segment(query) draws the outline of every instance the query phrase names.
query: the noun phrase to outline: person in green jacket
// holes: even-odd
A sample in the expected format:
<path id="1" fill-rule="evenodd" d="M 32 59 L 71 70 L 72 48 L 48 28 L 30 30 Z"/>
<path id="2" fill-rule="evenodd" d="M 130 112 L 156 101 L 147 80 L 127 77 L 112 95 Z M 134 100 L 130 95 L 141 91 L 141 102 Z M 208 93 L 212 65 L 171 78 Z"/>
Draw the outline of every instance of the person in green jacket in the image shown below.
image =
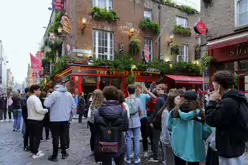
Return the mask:
<path id="1" fill-rule="evenodd" d="M 168 129 L 172 131 L 172 149 L 174 153 L 174 159 L 175 165 L 186 165 L 186 161 L 190 165 L 199 165 L 200 162 L 204 162 L 206 157 L 205 151 L 205 147 L 203 139 L 211 134 L 211 129 L 209 128 L 204 134 L 205 126 L 206 128 L 205 121 L 205 114 L 201 107 L 200 103 L 197 97 L 197 94 L 193 91 L 186 91 L 182 100 L 178 108 L 176 108 L 170 112 L 168 123 Z M 205 135 L 206 132 L 209 135 Z"/>

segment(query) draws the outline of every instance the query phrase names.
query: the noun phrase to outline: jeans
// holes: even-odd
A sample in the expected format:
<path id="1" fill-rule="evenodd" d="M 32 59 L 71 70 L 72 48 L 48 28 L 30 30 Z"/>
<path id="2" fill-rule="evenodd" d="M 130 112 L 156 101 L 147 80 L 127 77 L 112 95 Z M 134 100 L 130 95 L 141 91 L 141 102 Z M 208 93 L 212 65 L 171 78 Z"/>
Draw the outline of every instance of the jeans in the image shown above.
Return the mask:
<path id="1" fill-rule="evenodd" d="M 21 123 L 22 113 L 21 109 L 14 109 L 13 112 L 14 120 L 13 129 L 16 130 L 20 130 Z"/>
<path id="2" fill-rule="evenodd" d="M 136 127 L 138 128 L 130 128 L 126 133 L 126 137 L 127 153 L 126 158 L 127 160 L 131 160 L 132 150 L 132 144 L 133 144 L 132 140 L 132 136 L 133 134 L 134 144 L 134 160 L 139 160 L 140 158 L 140 127 Z"/>
<path id="3" fill-rule="evenodd" d="M 141 121 L 141 132 L 142 140 L 143 148 L 144 152 L 148 151 L 148 138 L 147 140 L 148 136 L 148 120 L 147 118 L 143 118 L 139 121 Z"/>
<path id="4" fill-rule="evenodd" d="M 186 161 L 176 156 L 174 156 L 175 164 L 173 165 L 186 165 Z M 199 162 L 187 162 L 187 165 L 199 165 Z M 232 165 L 236 165 L 236 164 L 229 164 Z M 242 164 L 238 164 L 237 165 L 241 165 Z"/>
<path id="5" fill-rule="evenodd" d="M 233 158 L 229 158 L 219 157 L 219 165 L 244 165 L 245 163 L 245 157 L 246 156 L 242 155 L 239 157 Z"/>
<path id="6" fill-rule="evenodd" d="M 69 126 L 68 122 L 51 122 L 50 125 L 51 130 L 53 139 L 53 156 L 56 157 L 57 157 L 58 153 L 59 137 L 60 139 L 62 154 L 65 154 L 66 152 L 66 146 L 68 142 L 68 139 L 66 139 L 67 134 L 69 131 Z"/>
<path id="7" fill-rule="evenodd" d="M 40 144 L 40 140 L 42 128 L 42 121 L 30 120 L 28 120 L 28 126 L 30 133 L 30 147 L 31 153 L 36 154 L 38 153 L 39 146 Z"/>

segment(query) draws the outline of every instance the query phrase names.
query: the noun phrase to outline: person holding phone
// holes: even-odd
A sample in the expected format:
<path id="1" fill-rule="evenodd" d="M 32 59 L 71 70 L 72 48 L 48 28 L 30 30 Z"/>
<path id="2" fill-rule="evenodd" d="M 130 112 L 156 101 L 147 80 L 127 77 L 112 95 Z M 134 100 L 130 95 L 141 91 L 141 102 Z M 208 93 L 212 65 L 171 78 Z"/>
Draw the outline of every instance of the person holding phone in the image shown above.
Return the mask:
<path id="1" fill-rule="evenodd" d="M 214 91 L 210 94 L 209 103 L 206 109 L 206 123 L 212 127 L 216 127 L 216 138 L 215 136 L 216 143 L 216 147 L 219 157 L 219 164 L 222 165 L 230 164 L 235 165 L 244 165 L 244 161 L 245 141 L 248 139 L 244 139 L 247 133 L 240 123 L 241 120 L 246 121 L 248 120 L 248 115 L 242 115 L 242 112 L 248 111 L 247 104 L 247 99 L 244 94 L 240 93 L 237 89 L 233 89 L 235 82 L 234 74 L 228 71 L 217 71 L 213 77 L 213 83 Z"/>

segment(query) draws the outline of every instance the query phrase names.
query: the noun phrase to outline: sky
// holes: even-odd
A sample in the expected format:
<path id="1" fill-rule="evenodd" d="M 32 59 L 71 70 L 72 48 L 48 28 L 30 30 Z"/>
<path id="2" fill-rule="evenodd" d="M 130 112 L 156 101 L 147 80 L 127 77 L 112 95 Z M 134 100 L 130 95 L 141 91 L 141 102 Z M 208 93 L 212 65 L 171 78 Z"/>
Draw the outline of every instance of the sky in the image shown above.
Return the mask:
<path id="1" fill-rule="evenodd" d="M 11 69 L 16 82 L 21 83 L 26 80 L 27 73 L 28 63 L 30 63 L 30 57 L 29 53 L 35 54 L 39 49 L 39 45 L 46 30 L 42 27 L 47 27 L 50 17 L 51 10 L 50 12 L 47 7 L 51 7 L 51 0 L 0 0 L 0 39 L 2 42 L 4 49 L 4 56 L 7 56 L 8 63 L 7 67 Z"/>

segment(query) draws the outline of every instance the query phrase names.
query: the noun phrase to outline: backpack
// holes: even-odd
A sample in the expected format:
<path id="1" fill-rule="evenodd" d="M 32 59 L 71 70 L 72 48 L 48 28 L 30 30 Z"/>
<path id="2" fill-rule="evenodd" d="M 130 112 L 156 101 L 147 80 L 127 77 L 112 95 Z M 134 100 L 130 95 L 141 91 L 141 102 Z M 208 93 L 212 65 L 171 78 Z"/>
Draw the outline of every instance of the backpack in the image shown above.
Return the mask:
<path id="1" fill-rule="evenodd" d="M 130 117 L 131 117 L 137 114 L 138 110 L 139 106 L 138 108 L 138 105 L 136 101 L 136 98 L 132 98 L 128 97 L 126 100 L 127 105 L 128 105 Z"/>
<path id="2" fill-rule="evenodd" d="M 98 135 L 96 139 L 96 143 L 95 152 L 99 154 L 117 154 L 121 148 L 123 136 L 124 119 L 124 115 L 126 115 L 125 110 L 122 110 L 121 114 L 119 115 L 121 116 L 116 119 L 111 121 L 101 116 L 100 116 L 98 111 L 95 112 L 98 117 L 97 116 L 98 120 L 97 125 L 98 125 L 97 130 L 96 129 Z"/>
<path id="3" fill-rule="evenodd" d="M 236 130 L 240 133 L 236 134 L 239 136 L 235 137 L 242 142 L 247 142 L 248 140 L 248 106 L 247 102 L 244 102 L 242 101 L 237 103 L 239 103 L 239 106 L 237 114 L 237 123 L 241 130 Z"/>

